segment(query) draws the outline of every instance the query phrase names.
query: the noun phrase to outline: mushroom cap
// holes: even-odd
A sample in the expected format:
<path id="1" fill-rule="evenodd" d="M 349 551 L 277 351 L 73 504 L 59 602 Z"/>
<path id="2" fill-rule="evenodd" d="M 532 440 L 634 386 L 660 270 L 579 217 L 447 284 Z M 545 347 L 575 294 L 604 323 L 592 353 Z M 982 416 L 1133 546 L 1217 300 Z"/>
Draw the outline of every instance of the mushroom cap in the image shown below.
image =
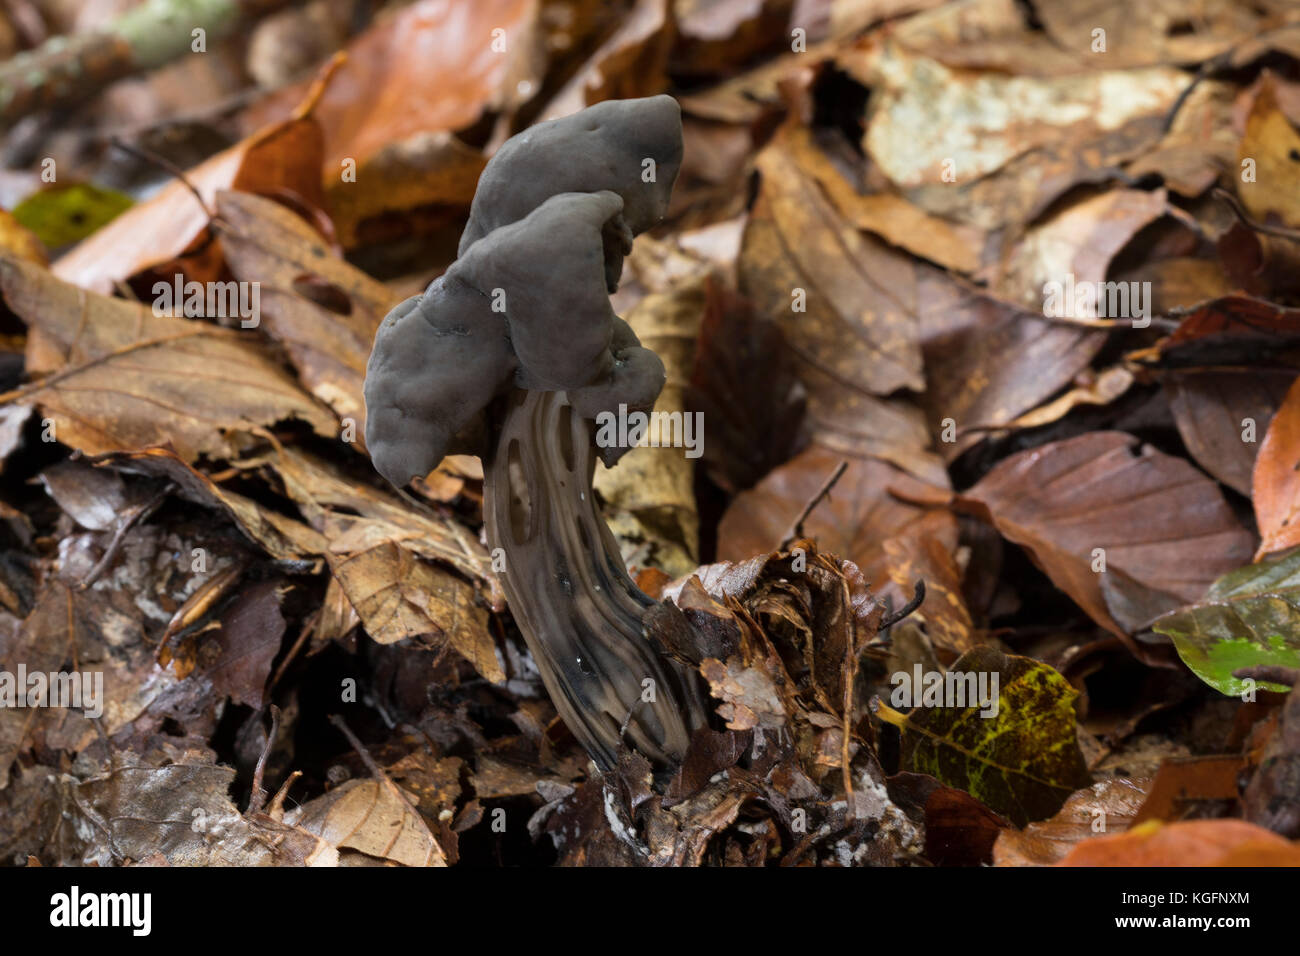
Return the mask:
<path id="1" fill-rule="evenodd" d="M 603 101 L 571 115 L 531 126 L 507 140 L 489 161 L 479 180 L 468 223 L 460 241 L 459 254 L 463 256 L 470 246 L 499 227 L 520 220 L 553 195 L 566 192 L 613 191 L 624 200 L 623 216 L 633 235 L 638 235 L 663 219 L 682 160 L 683 145 L 680 107 L 672 96 L 660 95 L 654 97 Z M 653 177 L 648 180 L 648 160 L 653 160 Z"/>
<path id="2" fill-rule="evenodd" d="M 637 409 L 652 406 L 665 381 L 663 365 L 653 352 L 640 346 L 634 331 L 613 312 L 606 289 L 606 240 L 609 224 L 623 215 L 623 199 L 612 191 L 553 195 L 522 219 L 497 228 L 477 242 L 420 296 L 402 302 L 381 323 L 367 367 L 365 394 L 367 411 L 366 442 L 376 469 L 397 487 L 435 468 L 457 434 L 507 386 L 567 392 L 576 411 L 588 419 L 624 404 Z"/>

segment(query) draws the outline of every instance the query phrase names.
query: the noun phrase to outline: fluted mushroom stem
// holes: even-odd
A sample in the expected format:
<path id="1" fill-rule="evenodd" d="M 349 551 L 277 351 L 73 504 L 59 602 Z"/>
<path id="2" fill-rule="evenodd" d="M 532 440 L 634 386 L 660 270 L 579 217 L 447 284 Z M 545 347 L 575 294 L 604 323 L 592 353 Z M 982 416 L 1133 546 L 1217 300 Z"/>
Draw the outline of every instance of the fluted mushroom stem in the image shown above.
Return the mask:
<path id="1" fill-rule="evenodd" d="M 490 547 L 504 549 L 505 571 L 499 575 L 513 614 L 562 719 L 604 771 L 616 765 L 621 729 L 626 721 L 628 742 L 651 761 L 665 767 L 681 761 L 692 730 L 706 723 L 703 696 L 694 675 L 658 654 L 643 630 L 643 614 L 655 603 L 630 580 L 615 540 L 599 513 L 591 488 L 595 462 L 591 423 L 574 413 L 563 392 L 513 390 L 504 400 L 495 449 L 486 464 L 485 512 Z"/>

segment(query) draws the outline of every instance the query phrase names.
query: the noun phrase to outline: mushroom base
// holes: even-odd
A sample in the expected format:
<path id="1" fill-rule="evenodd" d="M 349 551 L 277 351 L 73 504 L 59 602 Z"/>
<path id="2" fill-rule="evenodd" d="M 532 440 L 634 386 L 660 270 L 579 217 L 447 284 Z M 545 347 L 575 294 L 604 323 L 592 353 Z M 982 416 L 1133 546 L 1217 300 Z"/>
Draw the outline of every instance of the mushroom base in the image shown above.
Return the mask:
<path id="1" fill-rule="evenodd" d="M 501 581 L 512 612 L 561 718 L 603 771 L 615 766 L 622 738 L 660 767 L 679 763 L 686 750 L 692 729 L 707 723 L 702 695 L 691 674 L 658 654 L 644 632 L 643 615 L 656 604 L 630 580 L 615 540 L 599 513 L 591 486 L 595 460 L 591 423 L 574 412 L 563 392 L 514 389 L 502 399 L 496 446 L 485 468 L 485 515 L 490 548 L 502 547 L 505 559 Z"/>

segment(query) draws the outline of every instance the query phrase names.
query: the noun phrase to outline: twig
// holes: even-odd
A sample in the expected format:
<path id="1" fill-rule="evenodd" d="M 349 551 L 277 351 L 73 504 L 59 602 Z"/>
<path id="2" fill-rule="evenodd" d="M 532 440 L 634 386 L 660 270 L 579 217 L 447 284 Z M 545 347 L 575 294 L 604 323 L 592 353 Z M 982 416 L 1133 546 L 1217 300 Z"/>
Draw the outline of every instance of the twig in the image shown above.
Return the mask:
<path id="1" fill-rule="evenodd" d="M 926 592 L 926 587 L 923 579 L 919 579 L 914 583 L 914 595 L 905 606 L 897 612 L 889 615 L 882 620 L 878 630 L 883 631 L 900 622 L 920 607 L 924 600 Z"/>
<path id="2" fill-rule="evenodd" d="M 127 531 L 137 523 L 155 511 L 177 487 L 174 482 L 170 482 L 152 498 L 134 509 L 119 523 L 104 553 L 88 573 L 77 586 L 77 591 L 83 591 L 93 584 L 118 551 Z"/>
<path id="3" fill-rule="evenodd" d="M 181 182 L 194 196 L 210 221 L 215 215 L 199 191 L 187 177 L 185 171 L 166 158 L 151 150 L 127 142 L 118 137 L 112 137 L 109 141 L 110 148 L 115 148 L 145 162 L 157 166 Z"/>
<path id="4" fill-rule="evenodd" d="M 1242 223 L 1254 231 L 1264 234 L 1292 240 L 1300 241 L 1300 230 L 1290 228 L 1282 226 L 1276 226 L 1260 223 L 1251 218 L 1234 195 L 1222 187 L 1216 186 L 1212 190 L 1212 195 L 1224 200 L 1230 207 Z"/>
<path id="5" fill-rule="evenodd" d="M 795 540 L 803 536 L 803 524 L 818 505 L 830 492 L 846 470 L 848 466 L 848 460 L 841 460 L 835 469 L 819 490 L 805 506 L 780 543 L 778 550 L 784 550 Z"/>
<path id="6" fill-rule="evenodd" d="M 321 609 L 317 609 L 305 621 L 295 642 L 277 669 L 268 686 L 268 691 L 274 688 L 298 653 L 309 635 L 318 623 L 321 615 Z"/>
<path id="7" fill-rule="evenodd" d="M 280 708 L 272 703 L 270 710 L 272 721 L 267 742 L 260 755 L 255 767 L 252 783 L 252 789 L 248 811 L 250 813 L 260 812 L 265 805 L 266 793 L 262 787 L 264 771 L 270 752 L 274 745 L 278 732 L 281 713 Z"/>

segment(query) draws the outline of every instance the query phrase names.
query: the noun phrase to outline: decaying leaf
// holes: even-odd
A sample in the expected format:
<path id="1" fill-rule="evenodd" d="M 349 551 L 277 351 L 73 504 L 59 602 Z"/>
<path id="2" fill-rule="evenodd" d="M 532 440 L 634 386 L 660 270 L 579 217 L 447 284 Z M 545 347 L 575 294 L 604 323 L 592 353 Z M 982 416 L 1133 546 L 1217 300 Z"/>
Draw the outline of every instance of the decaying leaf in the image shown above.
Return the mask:
<path id="1" fill-rule="evenodd" d="M 946 784 L 965 790 L 1020 826 L 1052 815 L 1072 792 L 1090 782 L 1076 738 L 1074 703 L 1076 694 L 1056 671 L 1032 659 L 1004 654 L 990 647 L 979 647 L 960 657 L 940 680 L 934 701 L 920 695 L 931 692 L 909 680 L 914 708 L 907 714 L 880 703 L 875 715 L 902 730 L 904 767 L 911 772 L 928 773 Z M 949 684 L 961 691 L 961 699 L 943 697 L 943 688 Z"/>
<path id="2" fill-rule="evenodd" d="M 1248 687 L 1232 673 L 1242 667 L 1271 666 L 1300 667 L 1300 549 L 1293 549 L 1268 560 L 1235 569 L 1216 580 L 1199 600 L 1160 618 L 1153 627 L 1172 638 L 1181 658 L 1196 675 L 1226 695 L 1239 696 Z M 1268 689 L 1285 690 L 1275 685 Z"/>

